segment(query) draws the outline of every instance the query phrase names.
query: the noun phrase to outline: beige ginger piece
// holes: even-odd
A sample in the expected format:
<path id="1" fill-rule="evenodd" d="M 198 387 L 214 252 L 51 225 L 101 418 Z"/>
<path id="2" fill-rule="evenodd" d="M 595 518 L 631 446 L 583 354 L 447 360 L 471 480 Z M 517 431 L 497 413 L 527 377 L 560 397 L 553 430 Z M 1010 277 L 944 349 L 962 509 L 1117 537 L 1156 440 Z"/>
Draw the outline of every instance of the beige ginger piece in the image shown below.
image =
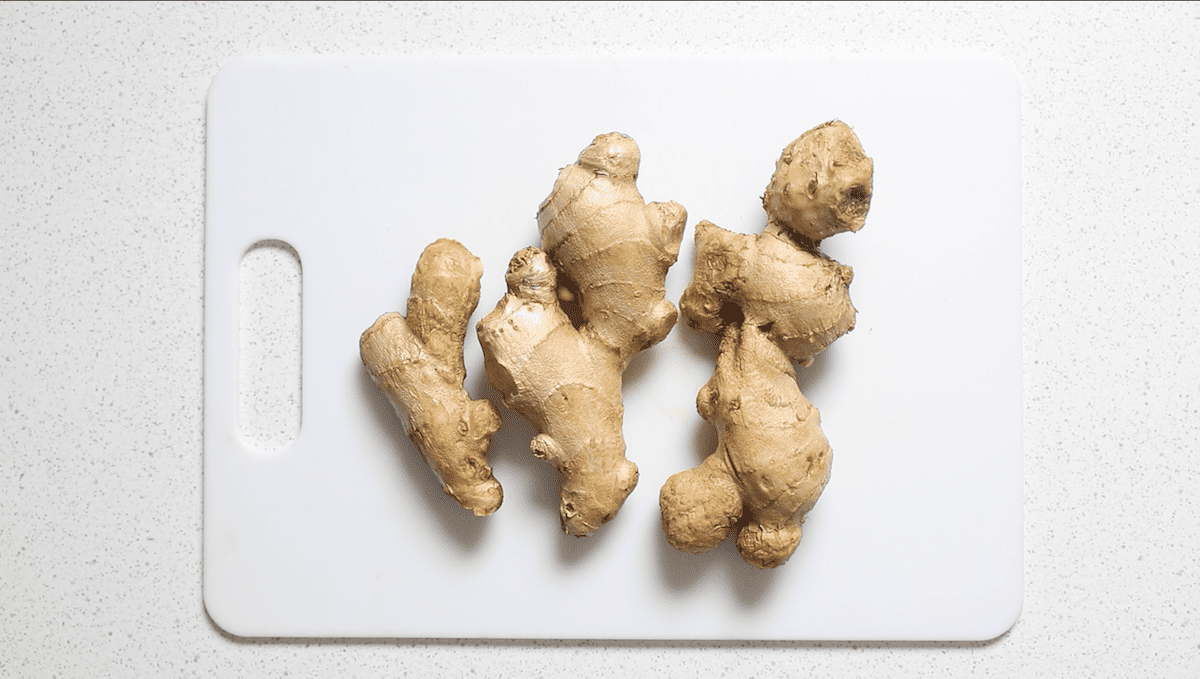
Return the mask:
<path id="1" fill-rule="evenodd" d="M 621 394 L 622 374 L 632 356 L 666 337 L 678 318 L 674 306 L 664 298 L 666 272 L 676 259 L 687 212 L 676 203 L 645 203 L 635 185 L 641 155 L 633 139 L 612 132 L 596 138 L 574 164 L 563 169 L 538 214 L 544 249 L 528 248 L 514 254 L 506 278 L 509 291 L 477 326 L 489 382 L 502 394 L 505 404 L 528 419 L 540 433 L 530 443 L 534 454 L 554 464 L 562 476 L 560 516 L 564 532 L 578 536 L 591 535 L 614 516 L 638 481 L 637 466 L 625 458 Z M 559 301 L 577 296 L 582 324 L 574 326 Z"/>
<path id="2" fill-rule="evenodd" d="M 623 365 L 619 357 L 591 333 L 577 331 L 560 306 L 556 294 L 556 273 L 543 250 L 528 247 L 514 255 L 507 274 L 508 294 L 477 326 L 489 381 L 503 396 L 505 405 L 523 415 L 539 432 L 529 445 L 536 456 L 554 464 L 562 475 L 560 516 L 564 532 L 579 536 L 589 535 L 611 520 L 639 479 L 636 465 L 626 459 L 622 431 L 621 372 Z"/>
<path id="3" fill-rule="evenodd" d="M 777 162 L 775 172 L 762 199 L 769 221 L 783 226 L 800 237 L 818 243 L 825 238 L 846 231 L 858 231 L 865 222 L 873 191 L 873 161 L 865 154 L 857 137 L 847 124 L 835 120 L 820 125 L 803 134 L 786 147 Z"/>
<path id="4" fill-rule="evenodd" d="M 822 255 L 818 249 L 820 239 L 841 231 L 857 231 L 864 224 L 872 192 L 873 161 L 865 155 L 854 133 L 843 123 L 833 120 L 805 133 L 784 150 L 762 201 L 769 218 L 765 230 L 757 236 L 736 234 L 702 220 L 696 227 L 694 276 L 679 303 L 688 325 L 704 333 L 717 334 L 728 324 L 729 313 L 759 325 L 795 360 L 806 366 L 830 343 L 854 327 L 855 313 L 847 289 L 853 277 L 852 269 Z"/>
<path id="5" fill-rule="evenodd" d="M 406 317 L 394 312 L 382 315 L 360 337 L 360 354 L 373 381 L 387 396 L 425 461 L 440 477 L 444 491 L 477 516 L 491 515 L 502 503 L 502 490 L 486 460 L 487 447 L 502 421 L 489 400 L 471 400 L 463 386 L 466 373 L 462 353 L 467 324 L 480 299 L 481 261 L 458 242 L 447 239 L 439 239 L 424 250 L 414 271 Z"/>
<path id="6" fill-rule="evenodd" d="M 809 366 L 816 355 L 836 339 L 854 328 L 856 313 L 849 296 L 848 287 L 853 277 L 852 269 L 823 256 L 813 248 L 798 245 L 783 228 L 772 222 L 757 236 L 734 233 L 703 220 L 695 226 L 695 268 L 692 280 L 681 298 L 680 307 L 688 325 L 701 332 L 719 335 L 726 326 L 743 318 L 759 327 L 793 359 Z"/>
<path id="7" fill-rule="evenodd" d="M 801 538 L 800 518 L 814 506 L 829 477 L 831 450 L 819 426 L 819 414 L 800 391 L 790 359 L 753 323 L 730 326 L 724 333 L 716 371 L 697 397 L 698 412 L 718 429 L 718 448 L 700 466 L 671 476 L 660 492 L 660 505 L 664 529 L 672 546 L 686 552 L 704 552 L 722 542 L 747 510 L 750 522 L 739 530 L 737 548 L 748 562 L 760 568 L 772 568 L 783 563 L 794 551 Z"/>
<path id="8" fill-rule="evenodd" d="M 636 186 L 641 153 L 634 139 L 616 132 L 598 136 L 580 155 L 577 162 L 562 169 L 552 191 L 539 208 L 538 221 L 544 248 L 564 280 L 567 297 L 578 293 L 581 313 L 591 333 L 627 361 L 635 354 L 665 338 L 677 321 L 677 310 L 665 297 L 665 273 L 677 259 L 686 219 L 686 210 L 678 202 L 645 203 Z"/>
<path id="9" fill-rule="evenodd" d="M 745 512 L 750 523 L 738 533 L 738 549 L 749 564 L 769 569 L 784 563 L 799 543 L 804 516 L 815 504 L 828 478 L 832 453 L 819 427 L 819 414 L 799 390 L 789 358 L 809 366 L 816 354 L 854 327 L 856 312 L 847 293 L 853 271 L 820 253 L 819 240 L 835 233 L 858 230 L 864 224 L 872 193 L 873 164 L 848 126 L 835 120 L 808 131 L 784 150 L 762 201 L 769 223 L 758 237 L 732 233 L 705 221 L 697 224 L 695 270 L 679 306 L 693 329 L 722 336 L 716 374 L 700 392 L 697 409 L 719 430 L 719 448 L 698 467 L 672 476 L 659 492 L 662 521 L 669 542 L 681 551 L 698 552 L 717 546 Z"/>

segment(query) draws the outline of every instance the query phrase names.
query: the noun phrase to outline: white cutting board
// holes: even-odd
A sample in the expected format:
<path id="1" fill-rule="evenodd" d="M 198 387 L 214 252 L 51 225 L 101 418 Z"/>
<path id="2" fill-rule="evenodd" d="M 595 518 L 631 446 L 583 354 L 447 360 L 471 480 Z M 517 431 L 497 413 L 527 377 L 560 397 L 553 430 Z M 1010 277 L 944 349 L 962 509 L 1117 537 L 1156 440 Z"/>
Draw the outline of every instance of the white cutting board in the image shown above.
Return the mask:
<path id="1" fill-rule="evenodd" d="M 205 364 L 204 600 L 214 622 L 242 636 L 936 640 L 988 639 L 1005 632 L 1018 617 L 1022 594 L 1020 196 L 1019 94 L 1015 77 L 1005 66 L 978 60 L 757 60 L 606 58 L 247 58 L 226 65 L 211 87 L 208 109 Z M 690 212 L 682 252 L 666 283 L 676 303 L 691 274 L 694 224 L 704 218 L 733 230 L 756 234 L 765 222 L 759 201 L 782 147 L 809 128 L 835 117 L 852 125 L 875 164 L 874 199 L 865 229 L 826 240 L 826 252 L 853 268 L 858 326 L 800 373 L 801 388 L 819 409 L 835 454 L 831 482 L 804 526 L 805 537 L 790 562 L 771 572 L 743 563 L 730 541 L 701 557 L 674 552 L 660 533 L 657 498 L 663 480 L 712 452 L 716 435 L 694 410 L 695 395 L 714 369 L 715 343 L 683 325 L 632 364 L 625 385 L 627 455 L 641 467 L 640 483 L 616 519 L 590 539 L 569 538 L 559 530 L 556 474 L 528 452 L 530 425 L 500 405 L 504 422 L 490 457 L 506 495 L 493 517 L 473 518 L 445 496 L 358 361 L 358 335 L 382 312 L 404 309 L 412 269 L 423 246 L 441 236 L 458 239 L 484 260 L 483 296 L 471 326 L 500 299 L 507 260 L 520 247 L 539 244 L 534 214 L 558 173 L 599 133 L 617 130 L 635 137 L 643 151 L 639 187 L 647 201 L 677 200 Z M 302 262 L 302 424 L 294 443 L 272 454 L 251 450 L 238 426 L 238 271 L 244 253 L 264 238 L 289 242 Z M 483 376 L 480 348 L 472 332 L 466 347 L 469 392 L 499 402 Z"/>

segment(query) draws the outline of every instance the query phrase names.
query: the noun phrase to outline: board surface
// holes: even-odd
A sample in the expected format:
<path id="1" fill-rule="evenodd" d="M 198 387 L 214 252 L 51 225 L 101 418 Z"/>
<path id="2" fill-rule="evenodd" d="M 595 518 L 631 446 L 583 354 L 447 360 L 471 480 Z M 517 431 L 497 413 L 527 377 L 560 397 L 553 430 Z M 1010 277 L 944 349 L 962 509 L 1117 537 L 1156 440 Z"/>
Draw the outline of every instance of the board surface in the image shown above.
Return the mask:
<path id="1" fill-rule="evenodd" d="M 209 94 L 205 288 L 204 598 L 208 612 L 221 628 L 241 636 L 933 640 L 989 639 L 1007 631 L 1020 612 L 1022 586 L 1019 98 L 1016 78 L 1002 64 L 971 60 L 758 60 L 607 58 L 327 58 L 242 58 L 221 69 Z M 769 572 L 746 566 L 729 540 L 708 555 L 684 555 L 668 547 L 659 525 L 657 491 L 670 474 L 698 463 L 715 446 L 715 433 L 695 412 L 695 396 L 715 366 L 715 342 L 681 324 L 661 343 L 638 357 L 625 375 L 626 442 L 641 481 L 616 519 L 591 538 L 574 539 L 559 532 L 556 474 L 527 451 L 532 427 L 500 403 L 483 376 L 481 352 L 471 332 L 466 347 L 469 392 L 495 400 L 505 421 L 489 453 L 506 501 L 493 517 L 473 518 L 444 494 L 359 362 L 358 337 L 382 312 L 403 310 L 416 257 L 436 237 L 457 238 L 484 261 L 483 294 L 472 327 L 504 293 L 503 273 L 513 251 L 539 242 L 534 214 L 558 175 L 598 133 L 629 133 L 641 146 L 640 191 L 647 201 L 679 201 L 690 212 L 680 257 L 667 278 L 668 298 L 676 303 L 691 274 L 694 224 L 703 218 L 734 231 L 757 233 L 766 221 L 759 201 L 782 147 L 806 130 L 834 117 L 851 124 L 876 166 L 872 207 L 864 230 L 827 239 L 825 252 L 853 269 L 858 326 L 798 374 L 804 394 L 818 407 L 835 455 L 830 483 L 804 525 L 805 538 L 788 564 Z M 238 427 L 238 275 L 244 253 L 264 239 L 285 241 L 302 262 L 302 424 L 294 443 L 274 453 L 254 451 Z"/>

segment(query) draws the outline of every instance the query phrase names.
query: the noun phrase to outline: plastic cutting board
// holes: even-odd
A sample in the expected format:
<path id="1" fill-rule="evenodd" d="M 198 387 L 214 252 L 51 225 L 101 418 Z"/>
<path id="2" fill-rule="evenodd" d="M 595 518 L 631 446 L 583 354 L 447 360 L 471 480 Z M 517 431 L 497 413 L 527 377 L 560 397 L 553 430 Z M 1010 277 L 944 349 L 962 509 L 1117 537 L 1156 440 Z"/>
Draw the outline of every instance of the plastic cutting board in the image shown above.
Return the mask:
<path id="1" fill-rule="evenodd" d="M 1022 587 L 1020 187 L 1019 93 L 1015 77 L 1004 65 L 978 60 L 747 60 L 618 58 L 328 58 L 242 58 L 223 67 L 209 92 L 205 291 L 204 600 L 213 621 L 235 635 L 307 637 L 462 637 L 635 639 L 964 640 L 993 638 L 1012 626 L 1020 610 Z M 835 454 L 831 482 L 804 526 L 805 538 L 789 563 L 770 572 L 747 566 L 729 541 L 706 555 L 680 554 L 668 546 L 659 527 L 657 492 L 668 475 L 698 463 L 715 445 L 715 432 L 695 413 L 695 395 L 714 369 L 715 342 L 683 325 L 633 363 L 625 377 L 627 455 L 641 467 L 640 483 L 616 519 L 587 540 L 568 537 L 558 527 L 556 474 L 527 451 L 532 427 L 500 405 L 505 424 L 493 442 L 490 459 L 505 490 L 504 506 L 492 518 L 474 518 L 445 496 L 358 361 L 358 336 L 381 312 L 404 309 L 412 269 L 423 246 L 442 236 L 459 240 L 484 260 L 483 292 L 472 325 L 501 298 L 509 256 L 539 239 L 534 215 L 557 175 L 597 134 L 617 130 L 636 138 L 643 153 L 639 187 L 647 201 L 677 200 L 690 212 L 682 252 L 666 283 L 676 303 L 691 274 L 694 224 L 703 218 L 734 231 L 757 233 L 766 221 L 759 201 L 781 149 L 802 132 L 833 117 L 851 124 L 875 162 L 874 199 L 865 229 L 826 240 L 825 252 L 856 270 L 851 293 L 859 314 L 857 327 L 799 373 L 800 386 L 820 411 Z M 255 452 L 238 426 L 238 274 L 243 255 L 256 243 L 270 238 L 290 243 L 302 262 L 302 426 L 291 445 L 272 453 Z M 498 400 L 485 381 L 478 342 L 467 335 L 468 391 Z"/>

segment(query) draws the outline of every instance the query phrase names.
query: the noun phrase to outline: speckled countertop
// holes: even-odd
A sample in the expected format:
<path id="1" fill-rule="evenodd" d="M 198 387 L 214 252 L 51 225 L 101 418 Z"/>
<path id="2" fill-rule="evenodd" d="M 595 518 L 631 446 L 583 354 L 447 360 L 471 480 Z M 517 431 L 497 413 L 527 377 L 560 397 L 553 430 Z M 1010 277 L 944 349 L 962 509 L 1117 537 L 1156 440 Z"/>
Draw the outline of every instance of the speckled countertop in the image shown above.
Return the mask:
<path id="1" fill-rule="evenodd" d="M 768 4 L 558 5 L 6 3 L 0 5 L 0 284 L 0 570 L 0 676 L 627 676 L 648 672 L 669 676 L 1200 676 L 1200 507 L 1191 494 L 1200 479 L 1200 275 L 1200 133 L 1194 121 L 1200 101 L 1200 10 L 1194 5 Z M 206 617 L 201 594 L 202 347 L 205 96 L 220 65 L 240 54 L 358 54 L 965 54 L 994 56 L 1012 65 L 1022 85 L 1025 582 L 1024 612 L 1011 631 L 987 643 L 729 643 L 244 640 L 226 635 Z"/>

